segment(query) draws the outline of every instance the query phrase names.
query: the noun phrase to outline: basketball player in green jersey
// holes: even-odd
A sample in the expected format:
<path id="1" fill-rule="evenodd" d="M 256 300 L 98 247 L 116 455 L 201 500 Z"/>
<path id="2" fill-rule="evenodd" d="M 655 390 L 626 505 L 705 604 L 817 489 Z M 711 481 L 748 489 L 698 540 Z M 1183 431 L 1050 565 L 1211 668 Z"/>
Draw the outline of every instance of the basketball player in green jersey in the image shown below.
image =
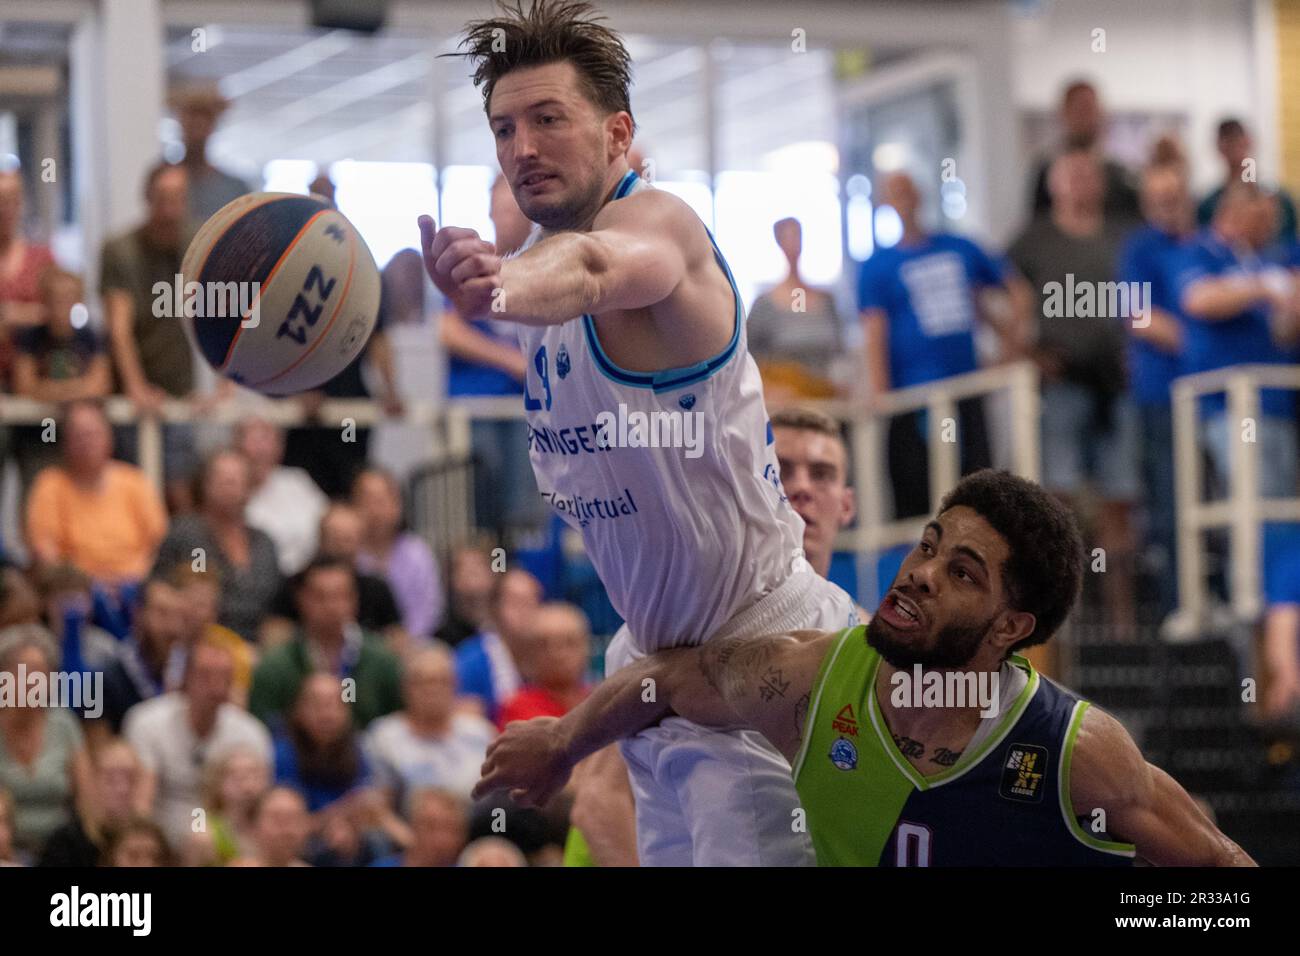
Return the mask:
<path id="1" fill-rule="evenodd" d="M 490 747 L 476 795 L 507 786 L 523 801 L 543 803 L 563 786 L 575 761 L 605 745 L 676 713 L 706 727 L 758 729 L 790 760 L 801 805 L 790 825 L 807 827 L 821 865 L 1129 865 L 1138 857 L 1156 865 L 1254 865 L 1249 856 L 1215 827 L 1176 780 L 1147 762 L 1119 721 L 1036 673 L 1016 651 L 1047 640 L 1065 619 L 1078 594 L 1083 571 L 1083 545 L 1071 513 L 1038 486 L 1008 473 L 983 470 L 966 478 L 947 496 L 868 626 L 831 633 L 803 631 L 661 651 L 614 674 L 568 716 L 512 724 Z M 962 696 L 960 689 L 977 685 L 997 687 L 996 707 Z M 913 686 L 947 688 L 934 696 Z"/>

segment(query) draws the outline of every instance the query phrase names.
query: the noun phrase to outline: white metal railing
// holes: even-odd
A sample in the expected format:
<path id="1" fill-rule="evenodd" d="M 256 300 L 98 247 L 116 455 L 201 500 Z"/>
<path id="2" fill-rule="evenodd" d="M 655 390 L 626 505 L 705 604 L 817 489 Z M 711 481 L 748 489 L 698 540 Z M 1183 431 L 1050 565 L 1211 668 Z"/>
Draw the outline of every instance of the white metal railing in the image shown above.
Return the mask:
<path id="1" fill-rule="evenodd" d="M 853 457 L 854 487 L 859 512 L 858 527 L 842 533 L 839 543 L 857 552 L 877 551 L 918 540 L 932 515 L 893 520 L 886 517 L 883 489 L 891 484 L 883 439 L 891 417 L 917 411 L 928 411 L 930 424 L 927 436 L 931 508 L 960 480 L 960 435 L 946 441 L 940 423 L 948 419 L 958 421 L 958 403 L 965 399 L 1008 393 L 1010 415 L 1011 471 L 1035 481 L 1041 472 L 1039 371 L 1032 361 L 1019 361 L 881 394 L 877 414 L 866 413 L 860 404 L 840 401 L 806 402 L 845 423 L 850 433 Z"/>
<path id="2" fill-rule="evenodd" d="M 872 607 L 879 597 L 876 579 L 880 557 L 887 548 L 918 542 L 933 514 L 900 519 L 888 518 L 883 491 L 891 484 L 884 438 L 892 417 L 925 409 L 931 425 L 927 430 L 930 511 L 960 480 L 960 433 L 954 434 L 955 440 L 946 440 L 941 423 L 948 419 L 959 421 L 958 404 L 961 400 L 1005 393 L 1009 400 L 1010 471 L 1037 482 L 1040 474 L 1040 373 L 1034 362 L 1023 360 L 881 394 L 874 415 L 856 401 L 819 401 L 797 402 L 817 408 L 845 424 L 850 435 L 854 492 L 858 506 L 857 527 L 839 533 L 836 550 L 855 552 L 859 563 L 859 600 Z"/>
<path id="3" fill-rule="evenodd" d="M 1040 472 L 1039 373 L 1033 362 L 1021 361 L 885 393 L 880 398 L 877 414 L 868 414 L 860 403 L 848 401 L 800 401 L 846 423 L 850 433 L 853 461 L 853 484 L 859 507 L 857 528 L 840 533 L 836 546 L 864 556 L 919 539 L 930 516 L 894 520 L 887 517 L 883 489 L 889 485 L 888 463 L 882 439 L 891 417 L 926 409 L 933 424 L 928 430 L 929 470 L 932 505 L 957 484 L 960 476 L 960 442 L 945 441 L 941 421 L 956 420 L 959 400 L 1009 393 L 1012 471 L 1036 481 Z M 315 415 L 309 417 L 295 401 L 227 402 L 200 413 L 188 402 L 167 401 L 156 415 L 139 415 L 130 401 L 118 396 L 104 402 L 111 423 L 138 427 L 137 456 L 139 465 L 160 489 L 163 481 L 162 423 L 198 422 L 229 426 L 253 414 L 286 428 L 343 424 L 349 420 L 360 428 L 392 421 L 427 428 L 430 463 L 467 461 L 471 453 L 471 426 L 474 420 L 521 419 L 524 413 L 519 397 L 454 398 L 442 404 L 409 403 L 401 417 L 388 416 L 377 403 L 365 399 L 324 401 Z M 468 532 L 474 511 L 473 482 L 462 476 L 454 480 L 437 521 L 418 521 L 428 534 L 444 544 Z M 0 424 L 38 424 L 57 416 L 57 405 L 6 395 L 0 405 Z M 579 540 L 566 540 L 566 551 L 582 551 Z"/>
<path id="4" fill-rule="evenodd" d="M 1203 619 L 1207 605 L 1206 567 L 1200 539 L 1203 531 L 1219 528 L 1228 528 L 1231 559 L 1230 585 L 1233 611 L 1243 619 L 1254 620 L 1262 610 L 1260 551 L 1262 523 L 1273 521 L 1300 521 L 1300 496 L 1264 499 L 1259 493 L 1259 450 L 1256 441 L 1229 441 L 1228 494 L 1225 500 L 1205 502 L 1200 499 L 1204 480 L 1199 431 L 1198 398 L 1226 392 L 1228 422 L 1258 421 L 1261 389 L 1300 390 L 1300 365 L 1242 365 L 1181 377 L 1173 381 L 1175 484 L 1180 611 L 1197 623 Z"/>

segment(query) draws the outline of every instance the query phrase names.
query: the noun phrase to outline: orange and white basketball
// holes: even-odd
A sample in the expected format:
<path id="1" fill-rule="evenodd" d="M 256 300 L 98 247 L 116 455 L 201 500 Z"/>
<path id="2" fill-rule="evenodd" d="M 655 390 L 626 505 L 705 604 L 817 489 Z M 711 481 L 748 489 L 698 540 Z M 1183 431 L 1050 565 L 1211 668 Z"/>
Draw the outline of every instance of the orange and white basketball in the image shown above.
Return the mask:
<path id="1" fill-rule="evenodd" d="M 337 375 L 361 352 L 376 324 L 380 297 L 380 275 L 367 245 L 347 218 L 330 205 L 314 197 L 283 193 L 252 193 L 228 203 L 206 222 L 189 246 L 182 265 L 181 312 L 189 335 L 205 359 L 218 373 L 246 387 L 274 396 L 314 389 Z"/>

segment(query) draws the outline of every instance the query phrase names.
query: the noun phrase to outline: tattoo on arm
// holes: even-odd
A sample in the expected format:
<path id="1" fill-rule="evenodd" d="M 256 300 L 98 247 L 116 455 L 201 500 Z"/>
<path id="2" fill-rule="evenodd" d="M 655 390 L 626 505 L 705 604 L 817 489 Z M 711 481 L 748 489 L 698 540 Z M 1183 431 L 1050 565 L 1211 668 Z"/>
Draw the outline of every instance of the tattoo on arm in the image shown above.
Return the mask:
<path id="1" fill-rule="evenodd" d="M 778 682 L 772 687 L 780 687 L 779 695 L 783 695 L 789 685 L 788 681 L 782 681 L 779 668 L 769 666 L 776 651 L 772 642 L 765 639 L 738 637 L 711 641 L 703 646 L 699 659 L 700 669 L 708 684 L 727 701 L 733 701 L 742 696 L 756 681 L 760 684 L 758 691 L 765 702 L 778 694 L 768 687 L 773 678 Z"/>
<path id="2" fill-rule="evenodd" d="M 795 731 L 797 736 L 802 739 L 805 724 L 810 705 L 811 693 L 806 693 L 795 703 Z"/>
<path id="3" fill-rule="evenodd" d="M 761 678 L 758 688 L 759 697 L 765 702 L 770 702 L 776 697 L 784 697 L 790 683 L 783 675 L 779 667 L 773 666 L 768 668 Z"/>

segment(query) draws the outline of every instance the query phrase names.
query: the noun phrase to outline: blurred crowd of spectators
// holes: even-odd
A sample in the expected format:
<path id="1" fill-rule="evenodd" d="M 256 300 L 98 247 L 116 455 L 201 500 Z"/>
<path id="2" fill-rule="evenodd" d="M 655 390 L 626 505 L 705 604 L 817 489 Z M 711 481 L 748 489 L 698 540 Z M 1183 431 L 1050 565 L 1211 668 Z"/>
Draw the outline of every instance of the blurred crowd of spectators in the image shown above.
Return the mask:
<path id="1" fill-rule="evenodd" d="M 29 706 L 21 695 L 0 706 L 0 861 L 48 864 L 431 865 L 554 863 L 567 841 L 566 808 L 545 814 L 514 809 L 504 830 L 492 801 L 475 805 L 469 798 L 488 744 L 504 721 L 564 713 L 586 694 L 591 651 L 587 620 L 573 605 L 545 601 L 538 579 L 518 568 L 495 574 L 489 549 L 468 544 L 451 555 L 446 593 L 428 544 L 402 529 L 402 496 L 390 476 L 371 468 L 357 474 L 349 498 L 329 501 L 318 490 L 313 520 L 259 522 L 258 500 L 268 487 L 306 488 L 311 480 L 276 462 L 284 446 L 275 426 L 255 420 L 242 424 L 236 444 L 209 457 L 199 472 L 195 512 L 169 518 L 160 496 L 133 465 L 110 458 L 111 428 L 97 404 L 83 399 L 66 408 L 62 459 L 39 474 L 26 517 L 34 563 L 0 570 L 0 679 L 40 673 L 95 674 L 100 690 L 68 707 Z"/>
<path id="2" fill-rule="evenodd" d="M 24 235 L 22 175 L 0 171 L 0 391 L 59 405 L 57 422 L 10 427 L 2 441 L 22 489 L 20 549 L 0 566 L 0 673 L 86 672 L 103 680 L 96 714 L 36 706 L 0 706 L 0 863 L 97 865 L 513 865 L 555 863 L 569 841 L 568 806 L 503 814 L 501 798 L 469 800 L 486 747 L 505 721 L 563 713 L 586 695 L 592 644 L 587 620 L 575 606 L 547 601 L 540 582 L 484 543 L 467 543 L 442 559 L 411 529 L 402 478 L 371 463 L 365 431 L 348 443 L 322 421 L 286 432 L 255 414 L 242 419 L 227 440 L 202 452 L 192 424 L 164 427 L 164 486 L 159 490 L 135 465 L 135 429 L 110 425 L 100 400 L 121 393 L 145 416 L 169 398 L 189 401 L 198 413 L 232 397 L 233 386 L 206 379 L 178 322 L 153 314 L 153 283 L 173 280 L 194 227 L 248 186 L 207 163 L 206 144 L 226 103 L 209 89 L 175 96 L 187 158 L 154 166 L 145 180 L 146 219 L 103 245 L 96 291 Z M 1111 627 L 1164 618 L 1176 605 L 1170 384 L 1178 375 L 1243 364 L 1296 362 L 1300 330 L 1300 249 L 1291 197 L 1256 178 L 1249 131 L 1236 119 L 1219 126 L 1224 184 L 1196 204 L 1181 144 L 1162 137 L 1136 172 L 1103 155 L 1106 121 L 1094 88 L 1080 81 L 1064 91 L 1061 144 L 1035 174 L 1024 232 L 1004 251 L 931 227 L 916 176 L 900 170 L 877 179 L 875 200 L 899 213 L 902 239 L 863 262 L 857 282 L 869 408 L 890 390 L 932 384 L 990 363 L 1030 358 L 1042 369 L 1043 484 L 1077 505 L 1108 557 L 1104 604 Z M 749 307 L 748 335 L 772 404 L 837 394 L 824 371 L 844 349 L 845 325 L 830 293 L 809 288 L 800 274 L 801 224 L 789 217 L 773 227 L 789 273 Z M 474 422 L 475 525 L 496 538 L 543 524 L 519 420 Z M 419 255 L 406 250 L 386 267 L 380 325 L 364 356 L 318 392 L 294 398 L 311 414 L 325 397 L 372 397 L 393 415 L 404 409 L 387 328 L 428 311 Z M 1273 527 L 1269 534 L 1266 711 L 1281 719 L 1300 705 L 1300 536 Z M 448 359 L 449 396 L 521 396 L 525 365 L 508 327 L 441 314 L 435 334 Z M 892 417 L 886 450 L 896 516 L 920 515 L 930 508 L 926 414 Z M 1298 460 L 1295 394 L 1264 392 L 1257 434 L 1263 494 L 1296 494 Z M 1213 495 L 1224 492 L 1234 430 L 1221 399 L 1207 398 L 1199 412 Z M 983 402 L 958 403 L 962 472 L 987 466 L 994 456 Z M 529 227 L 500 179 L 490 199 L 498 246 L 516 249 Z M 1104 287 L 1115 281 L 1141 285 L 1126 314 L 1107 314 Z M 103 323 L 88 322 L 89 298 L 101 304 Z M 330 200 L 333 186 L 323 177 L 311 189 Z M 1152 585 L 1144 605 L 1133 591 L 1142 579 Z M 1092 287 L 1092 307 L 1069 291 Z M 995 347 L 978 347 L 983 325 Z"/>
<path id="3" fill-rule="evenodd" d="M 1136 625 L 1161 623 L 1178 607 L 1172 383 L 1179 376 L 1246 365 L 1294 365 L 1300 358 L 1300 250 L 1294 201 L 1261 167 L 1249 129 L 1235 117 L 1220 122 L 1215 143 L 1223 163 L 1222 181 L 1199 201 L 1193 196 L 1184 146 L 1170 134 L 1156 137 L 1143 168 L 1133 171 L 1105 153 L 1108 122 L 1093 84 L 1078 80 L 1064 89 L 1059 108 L 1060 142 L 1035 169 L 1024 228 L 1006 249 L 989 249 L 965 237 L 933 228 L 938 212 L 923 209 L 922 170 L 897 171 L 876 180 L 872 202 L 893 208 L 902 224 L 901 239 L 862 262 L 857 279 L 857 302 L 864 333 L 866 402 L 879 410 L 879 397 L 893 389 L 928 386 L 987 365 L 1029 358 L 1041 371 L 1041 483 L 1073 505 L 1106 561 L 1096 602 L 1110 633 L 1122 638 L 1139 634 Z M 828 295 L 807 290 L 799 272 L 800 235 L 797 220 L 781 220 L 773 232 L 789 263 L 789 276 L 754 304 L 750 345 L 764 371 L 770 405 L 776 388 L 811 398 L 826 393 L 824 374 L 843 328 L 828 311 Z M 1223 393 L 1200 400 L 1198 443 L 1207 463 L 1205 497 L 1226 495 L 1234 442 L 1256 442 L 1260 495 L 1295 497 L 1299 467 L 1296 391 L 1265 389 L 1254 422 L 1231 421 Z M 1270 718 L 1295 717 L 1300 700 L 1300 537 L 1294 526 L 1270 525 L 1264 530 L 1268 612 L 1263 653 L 1268 672 L 1264 709 Z M 927 443 L 938 426 L 923 411 L 890 417 L 886 452 L 896 518 L 926 514 L 931 506 Z M 991 464 L 985 403 L 977 398 L 958 402 L 957 435 L 962 474 Z M 1218 564 L 1213 593 L 1225 598 L 1226 544 L 1217 537 L 1210 543 Z"/>

